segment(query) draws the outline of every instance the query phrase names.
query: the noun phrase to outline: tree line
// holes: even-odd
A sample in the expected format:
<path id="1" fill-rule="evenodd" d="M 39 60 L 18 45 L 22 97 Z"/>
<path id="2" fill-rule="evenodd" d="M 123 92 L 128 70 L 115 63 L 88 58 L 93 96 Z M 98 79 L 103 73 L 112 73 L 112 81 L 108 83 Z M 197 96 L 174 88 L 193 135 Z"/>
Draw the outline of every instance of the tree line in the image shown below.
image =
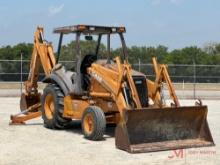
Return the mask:
<path id="1" fill-rule="evenodd" d="M 194 65 L 192 64 L 201 65 L 220 65 L 220 43 L 211 43 L 201 48 L 196 46 L 192 46 L 186 47 L 179 49 L 169 50 L 168 47 L 161 45 L 155 47 L 151 46 L 135 46 L 127 47 L 128 59 L 131 64 L 140 63 L 151 63 L 152 57 L 157 57 L 158 62 L 172 65 L 179 64 L 187 64 Z M 0 60 L 20 60 L 22 52 L 23 56 L 23 60 L 30 60 L 32 52 L 33 44 L 29 43 L 20 43 L 13 46 L 4 46 L 0 48 Z M 71 61 L 75 59 L 76 54 L 75 49 L 76 45 L 75 40 L 71 42 L 62 46 L 60 60 Z M 6 62 L 0 61 L 0 73 L 14 73 L 20 71 L 21 62 Z M 82 54 L 90 54 L 94 52 L 96 45 L 95 41 L 81 41 L 80 45 Z M 197 68 L 198 75 L 209 75 L 220 76 L 219 68 L 212 70 L 204 69 L 204 71 L 199 71 Z M 190 69 L 184 71 L 176 69 L 171 70 L 172 75 L 188 75 L 193 75 L 193 68 L 188 68 Z M 106 46 L 103 44 L 101 44 L 99 54 L 100 58 L 104 58 L 108 55 Z M 110 49 L 112 56 L 120 55 L 122 51 L 121 48 Z M 23 72 L 28 73 L 29 71 L 29 63 L 23 63 Z M 12 78 L 10 75 L 1 75 L 0 80 L 8 80 Z M 218 79 L 214 80 L 218 82 Z M 208 82 L 213 81 L 212 79 Z"/>
<path id="2" fill-rule="evenodd" d="M 170 64 L 191 64 L 216 65 L 220 65 L 220 43 L 211 43 L 213 44 L 208 44 L 202 48 L 195 46 L 191 46 L 180 49 L 176 49 L 169 51 L 168 47 L 161 45 L 155 47 L 151 46 L 147 47 L 148 46 L 135 46 L 127 47 L 129 58 L 129 63 L 137 63 L 140 59 L 142 63 L 151 63 L 151 57 L 157 57 L 158 61 L 163 63 Z M 10 45 L 6 46 L 0 47 L 0 60 L 20 60 L 20 55 L 22 52 L 24 60 L 30 60 L 33 46 L 33 44 L 29 43 L 20 43 L 11 47 Z M 73 60 L 76 53 L 75 52 L 76 43 L 73 41 L 68 44 L 62 46 L 61 56 L 61 60 Z M 86 54 L 94 52 L 96 46 L 96 42 L 81 41 L 81 50 L 82 54 Z M 99 55 L 103 57 L 107 56 L 107 51 L 105 45 L 101 44 Z M 110 49 L 113 56 L 120 55 L 121 53 L 121 48 L 114 49 Z"/>

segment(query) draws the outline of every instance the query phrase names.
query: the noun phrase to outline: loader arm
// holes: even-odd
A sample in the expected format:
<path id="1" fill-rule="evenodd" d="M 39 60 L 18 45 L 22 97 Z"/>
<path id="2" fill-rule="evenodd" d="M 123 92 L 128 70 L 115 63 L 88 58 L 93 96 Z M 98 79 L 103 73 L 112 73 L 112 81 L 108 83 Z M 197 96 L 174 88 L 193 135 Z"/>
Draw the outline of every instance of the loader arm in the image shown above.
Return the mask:
<path id="1" fill-rule="evenodd" d="M 112 71 L 114 70 L 109 69 L 104 66 L 97 64 L 94 63 L 89 69 L 88 67 L 88 72 L 90 76 L 97 80 L 102 87 L 106 89 L 107 93 L 100 93 L 96 91 L 91 92 L 90 94 L 94 96 L 107 96 L 112 98 L 116 103 L 119 112 L 121 117 L 119 118 L 121 119 L 120 123 L 124 123 L 125 122 L 124 111 L 130 109 L 135 108 L 130 106 L 127 99 L 126 100 L 125 88 L 129 88 L 130 89 L 133 101 L 136 104 L 134 105 L 137 109 L 141 109 L 142 107 L 139 96 L 132 77 L 132 69 L 130 65 L 126 59 L 122 64 L 119 57 L 116 57 L 115 59 L 117 71 Z"/>
<path id="2" fill-rule="evenodd" d="M 180 105 L 180 104 L 175 91 L 171 80 L 168 72 L 167 69 L 166 65 L 163 64 L 161 65 L 158 64 L 156 58 L 152 58 L 153 65 L 156 77 L 154 82 L 147 80 L 147 83 L 149 91 L 149 95 L 155 103 L 161 102 L 161 98 L 160 95 L 161 91 L 161 86 L 164 81 L 167 85 L 170 96 L 170 97 L 173 101 L 176 107 L 179 107 Z"/>

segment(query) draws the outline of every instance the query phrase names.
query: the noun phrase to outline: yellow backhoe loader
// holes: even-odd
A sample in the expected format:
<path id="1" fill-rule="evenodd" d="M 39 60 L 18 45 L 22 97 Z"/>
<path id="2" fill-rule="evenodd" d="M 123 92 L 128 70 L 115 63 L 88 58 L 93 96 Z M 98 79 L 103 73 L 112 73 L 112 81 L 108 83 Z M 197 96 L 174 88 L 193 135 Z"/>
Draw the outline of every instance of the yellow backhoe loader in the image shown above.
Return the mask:
<path id="1" fill-rule="evenodd" d="M 24 84 L 26 93 L 22 93 L 20 103 L 21 113 L 11 116 L 11 124 L 23 124 L 28 120 L 41 116 L 44 122 L 44 126 L 51 129 L 60 129 L 64 128 L 74 119 L 80 119 L 82 124 L 82 131 L 86 139 L 95 140 L 99 140 L 103 139 L 107 122 L 117 124 L 115 131 L 115 143 L 117 148 L 133 153 L 146 152 L 195 147 L 212 146 L 214 143 L 207 122 L 207 107 L 198 102 L 195 106 L 180 106 L 179 102 L 167 70 L 167 66 L 158 64 L 155 58 L 152 59 L 155 73 L 155 81 L 152 81 L 144 74 L 134 70 L 128 61 L 128 55 L 124 38 L 125 27 L 114 27 L 83 25 L 76 25 L 57 28 L 53 32 L 59 34 L 59 39 L 57 56 L 54 55 L 52 45 L 43 39 L 43 28 L 38 27 L 35 33 L 34 40 L 34 45 L 28 80 Z M 69 70 L 59 63 L 59 59 L 61 52 L 63 36 L 68 34 L 75 35 L 76 46 L 75 48 L 76 56 L 75 60 L 76 64 L 73 63 L 74 68 Z M 83 35 L 87 41 L 94 40 L 96 36 L 97 44 L 96 49 L 87 54 L 83 54 L 79 46 Z M 110 46 L 111 36 L 118 36 L 121 43 L 121 54 L 113 59 Z M 48 84 L 43 91 L 42 96 L 38 91 L 37 85 L 40 65 L 42 65 L 45 75 L 43 82 Z M 172 102 L 172 105 L 166 105 L 162 96 L 162 86 L 166 82 Z M 101 38 L 105 36 L 107 43 L 107 54 L 105 59 L 100 52 Z"/>

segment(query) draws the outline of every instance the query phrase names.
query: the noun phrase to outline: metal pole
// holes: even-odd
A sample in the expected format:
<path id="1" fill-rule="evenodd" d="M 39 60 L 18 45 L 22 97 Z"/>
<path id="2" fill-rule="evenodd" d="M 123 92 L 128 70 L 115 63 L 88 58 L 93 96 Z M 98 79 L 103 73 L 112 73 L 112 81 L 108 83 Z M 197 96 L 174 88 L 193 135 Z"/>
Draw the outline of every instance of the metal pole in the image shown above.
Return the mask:
<path id="1" fill-rule="evenodd" d="M 23 76 L 23 72 L 22 69 L 23 71 L 23 66 L 22 62 L 23 58 L 23 54 L 21 52 L 21 57 L 20 64 L 21 68 L 20 66 L 20 91 L 22 95 L 22 89 L 23 85 L 22 80 L 23 82 L 22 74 Z"/>
<path id="2" fill-rule="evenodd" d="M 194 79 L 193 88 L 193 95 L 195 100 L 196 96 L 196 69 L 195 60 L 193 60 L 193 68 L 194 76 L 193 74 Z"/>
<path id="3" fill-rule="evenodd" d="M 128 60 L 128 56 L 127 49 L 124 37 L 122 33 L 119 33 L 121 41 L 123 54 L 123 60 Z"/>
<path id="4" fill-rule="evenodd" d="M 183 91 L 183 98 L 185 98 L 185 85 L 184 80 L 183 78 L 183 83 L 182 87 Z"/>
<path id="5" fill-rule="evenodd" d="M 141 62 L 139 57 L 138 59 L 139 69 L 139 73 L 140 71 L 140 66 Z"/>
<path id="6" fill-rule="evenodd" d="M 62 42 L 63 38 L 63 33 L 61 33 L 60 36 L 58 46 L 57 55 L 56 59 L 56 63 L 58 63 L 61 51 Z"/>

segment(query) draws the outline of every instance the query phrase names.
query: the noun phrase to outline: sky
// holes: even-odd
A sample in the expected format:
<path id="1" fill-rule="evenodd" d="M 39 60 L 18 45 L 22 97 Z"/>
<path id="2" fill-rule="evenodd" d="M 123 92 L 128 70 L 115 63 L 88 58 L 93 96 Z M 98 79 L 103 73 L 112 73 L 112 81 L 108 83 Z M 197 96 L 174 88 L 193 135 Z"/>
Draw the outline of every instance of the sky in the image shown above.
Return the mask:
<path id="1" fill-rule="evenodd" d="M 62 26 L 80 24 L 87 24 L 115 26 L 125 26 L 127 31 L 125 38 L 128 46 L 136 45 L 139 46 L 151 46 L 166 45 L 170 50 L 181 48 L 188 46 L 197 46 L 201 47 L 211 42 L 220 42 L 220 23 L 219 19 L 220 15 L 220 0 L 135 0 L 76 0 L 38 0 L 34 1 L 28 0 L 21 0 L 17 1 L 13 0 L 0 0 L 0 46 L 13 45 L 21 42 L 32 43 L 35 29 L 39 25 L 44 27 L 45 31 L 45 38 L 56 46 L 58 42 L 58 36 L 52 33 L 53 28 Z M 117 42 L 113 43 L 114 48 L 115 47 L 119 46 Z"/>

